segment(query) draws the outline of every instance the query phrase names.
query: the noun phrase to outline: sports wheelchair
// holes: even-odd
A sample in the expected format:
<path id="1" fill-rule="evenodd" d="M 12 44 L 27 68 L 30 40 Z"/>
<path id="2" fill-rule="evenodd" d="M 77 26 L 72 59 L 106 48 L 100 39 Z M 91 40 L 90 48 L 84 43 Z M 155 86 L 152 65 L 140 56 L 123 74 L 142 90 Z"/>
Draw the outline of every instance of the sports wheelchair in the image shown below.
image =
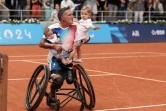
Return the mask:
<path id="1" fill-rule="evenodd" d="M 80 101 L 81 103 L 80 107 L 80 111 L 84 111 L 84 107 L 90 110 L 94 108 L 95 106 L 96 101 L 93 86 L 89 77 L 87 73 L 84 69 L 80 64 L 76 64 L 69 68 L 70 67 L 63 67 L 62 70 L 63 72 L 61 76 L 62 76 L 64 81 L 65 79 L 67 84 L 70 84 L 74 87 L 70 88 L 65 88 L 61 87 L 58 91 L 55 92 L 56 97 L 63 96 L 65 97 L 60 102 L 59 98 L 57 102 L 57 98 L 50 97 L 50 94 L 46 91 L 47 89 L 48 83 L 51 82 L 50 77 L 50 72 L 48 67 L 47 66 L 47 65 L 42 64 L 38 66 L 34 72 L 29 82 L 26 92 L 25 101 L 25 105 L 28 111 L 34 111 L 40 104 L 44 96 L 49 97 L 53 100 L 55 101 L 55 107 L 48 107 L 55 109 L 55 111 L 58 111 L 66 105 L 73 99 Z M 47 100 L 46 101 L 47 105 L 49 104 Z M 70 76 L 66 76 L 70 74 L 72 76 L 68 77 Z M 68 72 L 72 72 L 73 73 L 68 73 Z M 63 91 L 65 92 L 60 92 Z"/>

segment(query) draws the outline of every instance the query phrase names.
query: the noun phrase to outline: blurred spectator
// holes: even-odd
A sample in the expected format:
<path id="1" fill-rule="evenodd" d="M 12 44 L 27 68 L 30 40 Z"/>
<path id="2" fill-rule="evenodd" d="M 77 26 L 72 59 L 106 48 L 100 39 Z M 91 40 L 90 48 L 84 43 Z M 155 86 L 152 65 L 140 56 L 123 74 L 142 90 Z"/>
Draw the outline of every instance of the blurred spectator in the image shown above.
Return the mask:
<path id="1" fill-rule="evenodd" d="M 74 11 L 75 7 L 73 1 L 69 0 L 62 0 L 60 7 L 62 8 L 66 7 L 70 7 L 71 11 Z"/>
<path id="2" fill-rule="evenodd" d="M 58 4 L 59 4 L 60 7 L 62 0 L 54 0 L 54 8 L 55 10 L 55 5 Z"/>
<path id="3" fill-rule="evenodd" d="M 5 0 L 5 3 L 6 7 L 10 9 L 10 19 L 15 19 L 16 18 L 15 13 L 15 11 L 12 11 L 16 9 L 16 0 Z"/>
<path id="4" fill-rule="evenodd" d="M 96 15 L 98 15 L 98 19 L 101 20 L 105 20 L 106 12 L 105 13 L 106 9 L 104 6 L 105 4 L 105 0 L 98 0 L 98 7 L 99 13 Z M 102 18 L 99 18 L 100 17 Z"/>
<path id="5" fill-rule="evenodd" d="M 74 16 L 78 19 L 80 19 L 80 11 L 84 4 L 85 0 L 73 0 L 75 7 L 75 11 Z"/>
<path id="6" fill-rule="evenodd" d="M 120 0 L 119 9 L 118 8 L 119 14 L 118 12 L 119 19 L 125 19 L 126 12 L 125 12 L 127 9 L 128 4 L 129 0 Z"/>
<path id="7" fill-rule="evenodd" d="M 35 18 L 40 19 L 40 13 L 42 12 L 40 12 L 42 8 L 42 0 L 31 0 L 32 8 L 32 18 Z"/>
<path id="8" fill-rule="evenodd" d="M 144 3 L 145 9 L 149 8 L 148 7 L 149 0 L 145 0 Z M 152 1 L 153 3 L 153 0 Z"/>
<path id="9" fill-rule="evenodd" d="M 104 6 L 105 4 L 105 0 L 98 0 L 98 9 L 104 11 L 105 10 Z"/>
<path id="10" fill-rule="evenodd" d="M 159 1 L 161 0 L 155 0 L 154 3 L 153 8 L 154 6 L 155 15 L 154 13 L 155 19 L 155 20 L 159 20 L 164 19 L 162 17 L 164 12 L 163 8 L 163 4 Z"/>
<path id="11" fill-rule="evenodd" d="M 127 9 L 128 13 L 127 11 L 127 15 L 126 15 L 128 20 L 133 20 L 133 10 L 135 2 L 133 0 L 129 0 L 128 6 Z"/>
<path id="12" fill-rule="evenodd" d="M 59 4 L 57 4 L 59 3 L 55 4 L 55 9 L 54 10 L 51 14 L 51 16 L 50 20 L 54 22 L 59 22 L 58 16 L 57 15 L 60 8 Z"/>
<path id="13" fill-rule="evenodd" d="M 82 6 L 83 7 L 85 0 L 71 0 L 74 2 L 75 6 L 75 10 L 81 10 Z"/>
<path id="14" fill-rule="evenodd" d="M 160 1 L 163 5 L 164 11 L 166 11 L 166 0 L 160 0 Z M 166 16 L 166 13 L 165 14 Z"/>
<path id="15" fill-rule="evenodd" d="M 143 21 L 143 15 L 145 10 L 144 1 L 146 0 L 133 0 L 135 3 L 133 8 L 134 12 L 134 22 L 137 23 L 138 21 L 139 18 L 139 22 L 142 23 Z"/>
<path id="16" fill-rule="evenodd" d="M 145 9 L 144 20 L 148 21 L 152 20 L 153 15 L 154 17 L 153 10 L 154 12 L 153 4 L 153 0 L 147 0 L 147 2 L 145 4 Z"/>
<path id="17" fill-rule="evenodd" d="M 18 2 L 16 3 L 18 3 L 17 7 L 18 11 L 18 20 L 21 20 L 23 17 L 24 20 L 26 17 L 26 13 L 25 9 L 26 11 L 27 0 L 17 0 Z M 21 18 L 21 17 L 22 17 L 22 18 Z"/>
<path id="18" fill-rule="evenodd" d="M 43 5 L 45 12 L 45 21 L 48 21 L 51 16 L 51 14 L 53 10 L 53 1 L 51 0 L 43 0 Z"/>
<path id="19" fill-rule="evenodd" d="M 98 0 L 86 0 L 85 5 L 91 9 L 92 13 L 92 20 L 95 21 L 96 21 L 96 16 L 98 13 L 98 9 L 97 8 L 98 4 Z"/>
<path id="20" fill-rule="evenodd" d="M 27 1 L 26 10 L 25 8 L 26 12 L 26 18 L 30 18 L 31 16 L 31 6 L 30 2 L 32 1 L 28 0 Z"/>
<path id="21" fill-rule="evenodd" d="M 107 21 L 116 21 L 117 20 L 116 16 L 117 17 L 118 6 L 120 2 L 120 0 L 106 0 L 105 8 L 107 3 L 108 7 L 109 13 L 108 17 L 109 16 L 107 19 Z"/>

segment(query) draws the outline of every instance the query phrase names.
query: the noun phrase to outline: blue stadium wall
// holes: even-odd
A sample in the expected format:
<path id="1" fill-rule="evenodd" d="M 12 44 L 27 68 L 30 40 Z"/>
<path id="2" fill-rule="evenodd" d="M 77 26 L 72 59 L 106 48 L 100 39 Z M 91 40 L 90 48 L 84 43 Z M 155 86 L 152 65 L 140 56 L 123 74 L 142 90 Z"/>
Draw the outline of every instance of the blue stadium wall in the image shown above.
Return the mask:
<path id="1" fill-rule="evenodd" d="M 101 29 L 99 30 L 89 30 L 89 34 L 91 38 L 92 39 L 88 42 L 91 43 L 133 43 L 152 42 L 166 42 L 166 25 L 146 24 L 132 24 L 128 25 L 120 24 L 93 24 L 101 27 Z M 42 24 L 20 24 L 16 25 L 8 24 L 0 24 L 0 45 L 18 45 L 35 44 L 39 44 L 40 41 L 43 35 L 44 27 Z"/>

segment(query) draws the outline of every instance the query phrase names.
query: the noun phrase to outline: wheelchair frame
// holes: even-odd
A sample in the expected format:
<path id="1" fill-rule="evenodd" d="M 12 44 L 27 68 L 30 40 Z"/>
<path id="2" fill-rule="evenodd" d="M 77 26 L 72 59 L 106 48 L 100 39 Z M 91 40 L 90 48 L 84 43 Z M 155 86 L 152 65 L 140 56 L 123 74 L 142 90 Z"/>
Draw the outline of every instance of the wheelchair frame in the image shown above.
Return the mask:
<path id="1" fill-rule="evenodd" d="M 77 100 L 81 102 L 80 111 L 82 111 L 84 110 L 84 106 L 88 109 L 90 110 L 95 107 L 96 100 L 94 91 L 93 86 L 89 77 L 87 73 L 84 69 L 80 64 L 75 64 L 77 65 L 73 65 L 72 69 L 74 70 L 73 77 L 73 83 L 75 88 L 62 88 L 58 90 L 65 90 L 69 92 L 67 93 L 65 93 L 57 91 L 56 94 L 57 96 L 60 95 L 68 96 L 61 102 L 58 100 L 56 103 L 56 107 L 53 108 L 57 111 L 58 111 L 65 106 L 73 99 Z M 48 96 L 54 100 L 55 102 L 55 98 L 52 98 L 48 92 L 46 92 L 47 86 L 49 82 L 49 77 L 50 73 L 48 67 L 45 65 L 42 64 L 38 66 L 34 72 L 29 82 L 26 93 L 25 100 L 25 105 L 28 111 L 34 111 L 40 104 L 44 96 L 46 96 L 48 99 Z M 43 71 L 44 71 L 44 74 L 43 74 L 41 79 L 38 78 L 39 74 Z M 65 70 L 63 74 L 63 75 L 65 74 Z M 40 80 L 39 82 L 37 81 Z M 37 96 L 39 97 L 36 97 Z M 48 103 L 47 104 L 48 106 Z"/>

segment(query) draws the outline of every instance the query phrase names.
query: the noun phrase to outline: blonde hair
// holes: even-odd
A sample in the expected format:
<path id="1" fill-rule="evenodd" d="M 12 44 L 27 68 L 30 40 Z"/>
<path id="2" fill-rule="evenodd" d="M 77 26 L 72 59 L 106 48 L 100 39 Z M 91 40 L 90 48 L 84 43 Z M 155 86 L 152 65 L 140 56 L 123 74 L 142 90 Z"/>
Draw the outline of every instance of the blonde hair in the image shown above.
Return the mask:
<path id="1" fill-rule="evenodd" d="M 91 16 L 91 9 L 89 7 L 85 6 L 83 6 L 81 10 L 87 10 L 87 11 Z"/>

